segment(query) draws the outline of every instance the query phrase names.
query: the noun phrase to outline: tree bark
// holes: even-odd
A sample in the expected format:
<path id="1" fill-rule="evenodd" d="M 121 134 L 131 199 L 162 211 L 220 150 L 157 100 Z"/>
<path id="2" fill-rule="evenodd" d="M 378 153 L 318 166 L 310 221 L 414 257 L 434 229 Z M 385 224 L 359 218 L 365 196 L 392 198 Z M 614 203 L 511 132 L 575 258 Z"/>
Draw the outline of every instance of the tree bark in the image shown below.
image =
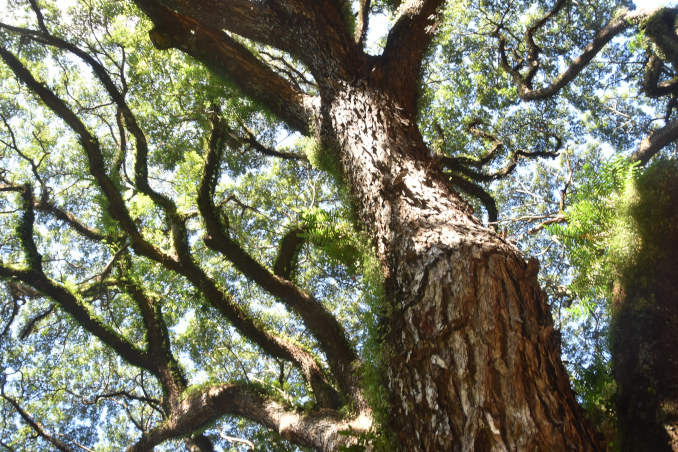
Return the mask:
<path id="1" fill-rule="evenodd" d="M 651 167 L 638 183 L 639 200 L 631 213 L 638 227 L 640 248 L 631 265 L 624 269 L 613 299 L 612 352 L 617 390 L 618 443 L 621 451 L 678 451 L 678 349 L 674 346 L 678 332 L 678 268 L 675 263 L 678 252 L 678 214 L 675 207 L 678 202 L 678 178 L 675 173 L 676 164 L 663 168 Z"/>
<path id="2" fill-rule="evenodd" d="M 404 93 L 392 93 L 380 84 L 380 74 L 373 70 L 373 78 L 357 85 L 345 84 L 323 100 L 325 142 L 336 149 L 341 160 L 343 174 L 361 220 L 371 231 L 386 280 L 386 300 L 391 309 L 384 346 L 386 380 L 391 394 L 390 428 L 397 433 L 399 446 L 404 450 L 593 450 L 600 446 L 577 404 L 559 355 L 559 340 L 555 335 L 547 300 L 537 283 L 538 261 L 526 262 L 516 249 L 474 218 L 470 207 L 460 199 L 444 179 L 420 135 L 413 119 L 399 101 Z"/>
<path id="3" fill-rule="evenodd" d="M 401 3 L 382 56 L 374 57 L 363 53 L 345 28 L 337 1 L 302 0 L 259 2 L 229 2 L 165 0 L 135 0 L 156 26 L 152 34 L 157 48 L 175 47 L 192 55 L 216 73 L 231 80 L 249 96 L 260 101 L 292 127 L 305 133 L 315 130 L 332 160 L 337 162 L 359 220 L 371 236 L 385 277 L 385 300 L 391 311 L 384 321 L 387 332 L 383 342 L 384 370 L 390 395 L 391 414 L 386 427 L 397 433 L 397 447 L 403 450 L 596 450 L 600 446 L 575 400 L 559 356 L 559 348 L 545 296 L 537 284 L 538 262 L 526 262 L 516 249 L 474 218 L 472 209 L 454 192 L 427 148 L 416 125 L 416 89 L 423 55 L 435 30 L 436 18 L 443 0 L 407 0 Z M 296 91 L 223 30 L 286 51 L 307 66 L 318 86 L 320 99 Z M 320 444 L 309 435 L 298 442 L 326 450 L 339 443 L 328 433 Z M 363 415 L 370 417 L 369 407 L 359 406 L 360 397 L 349 395 Z M 324 347 L 330 364 L 339 357 L 331 347 Z M 242 414 L 261 423 L 254 410 Z M 340 388 L 351 393 L 357 386 L 348 383 Z M 333 372 L 342 367 L 331 365 Z"/>

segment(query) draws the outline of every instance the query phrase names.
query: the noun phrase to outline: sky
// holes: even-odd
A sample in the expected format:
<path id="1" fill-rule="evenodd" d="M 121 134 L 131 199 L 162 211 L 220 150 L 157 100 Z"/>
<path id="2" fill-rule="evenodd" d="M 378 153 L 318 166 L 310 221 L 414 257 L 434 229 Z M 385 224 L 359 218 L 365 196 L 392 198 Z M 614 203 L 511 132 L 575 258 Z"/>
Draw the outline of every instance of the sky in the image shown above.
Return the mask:
<path id="1" fill-rule="evenodd" d="M 635 0 L 634 2 L 637 8 L 641 9 L 650 8 L 667 5 L 675 6 L 678 2 L 674 0 L 673 1 L 661 0 Z"/>

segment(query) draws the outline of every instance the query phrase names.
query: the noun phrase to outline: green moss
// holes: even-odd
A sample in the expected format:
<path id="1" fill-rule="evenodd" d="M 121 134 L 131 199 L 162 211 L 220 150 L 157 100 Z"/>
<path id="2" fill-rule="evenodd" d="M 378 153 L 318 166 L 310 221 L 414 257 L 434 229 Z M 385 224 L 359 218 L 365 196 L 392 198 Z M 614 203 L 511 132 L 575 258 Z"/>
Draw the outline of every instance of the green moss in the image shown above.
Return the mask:
<path id="1" fill-rule="evenodd" d="M 676 14 L 667 9 L 660 9 L 660 10 L 642 22 L 640 28 L 655 46 L 655 51 L 660 57 L 673 63 L 678 65 L 678 39 L 676 39 L 675 30 L 677 23 L 677 19 Z"/>
<path id="2" fill-rule="evenodd" d="M 675 237 L 678 231 L 678 226 L 668 212 L 672 212 L 675 206 L 671 205 L 671 199 L 675 198 L 676 182 L 676 174 L 678 174 L 678 162 L 674 160 L 664 160 L 658 159 L 651 165 L 636 179 L 630 181 L 618 203 L 619 211 L 618 220 L 615 225 L 611 249 L 611 258 L 617 274 L 623 285 L 652 289 L 652 277 L 647 277 L 657 263 L 665 258 L 665 249 L 663 245 L 668 237 Z"/>
<path id="3" fill-rule="evenodd" d="M 27 183 L 23 189 L 20 200 L 22 213 L 19 220 L 16 231 L 19 238 L 26 261 L 29 268 L 37 272 L 42 272 L 42 256 L 38 251 L 33 237 L 35 217 L 33 207 L 34 199 L 33 201 L 32 187 Z"/>
<path id="4" fill-rule="evenodd" d="M 353 11 L 351 6 L 351 2 L 347 0 L 340 0 L 340 6 L 342 19 L 346 28 L 350 33 L 352 35 L 354 35 L 356 30 L 356 17 Z"/>
<path id="5" fill-rule="evenodd" d="M 333 177 L 336 183 L 340 185 L 343 185 L 339 161 L 336 151 L 328 146 L 324 146 L 318 139 L 312 138 L 303 138 L 301 143 L 303 146 L 310 164 L 315 168 L 324 171 Z"/>
<path id="6" fill-rule="evenodd" d="M 392 308 L 385 295 L 383 275 L 380 263 L 375 250 L 364 244 L 361 251 L 364 299 L 368 307 L 363 320 L 366 328 L 367 334 L 363 352 L 365 362 L 361 370 L 362 374 L 362 382 L 365 396 L 373 412 L 374 419 L 373 434 L 371 438 L 371 445 L 378 451 L 386 451 L 395 450 L 395 433 L 388 428 L 390 412 L 390 394 L 385 380 L 384 361 L 388 352 L 384 347 L 384 340 L 389 331 L 387 327 Z M 370 243 L 365 240 L 361 243 Z"/>

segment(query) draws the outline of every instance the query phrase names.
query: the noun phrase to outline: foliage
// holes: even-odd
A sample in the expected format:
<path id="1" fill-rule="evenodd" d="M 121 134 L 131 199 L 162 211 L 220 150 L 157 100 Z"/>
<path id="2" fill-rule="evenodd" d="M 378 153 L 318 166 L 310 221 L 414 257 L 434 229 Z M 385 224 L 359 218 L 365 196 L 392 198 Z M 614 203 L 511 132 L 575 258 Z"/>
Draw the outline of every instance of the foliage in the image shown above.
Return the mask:
<path id="1" fill-rule="evenodd" d="M 568 257 L 573 270 L 572 281 L 569 286 L 575 297 L 590 309 L 598 300 L 604 300 L 609 303 L 614 282 L 618 276 L 619 269 L 615 264 L 627 259 L 637 251 L 637 247 L 633 245 L 636 240 L 629 216 L 624 214 L 621 208 L 622 200 L 629 195 L 637 174 L 638 166 L 622 156 L 614 156 L 599 166 L 586 163 L 582 169 L 582 183 L 577 189 L 566 212 L 567 225 L 555 224 L 548 227 L 548 231 L 556 237 L 568 250 Z"/>
<path id="2" fill-rule="evenodd" d="M 117 450 L 167 422 L 169 385 L 139 363 L 138 355 L 163 360 L 179 393 L 174 402 L 189 402 L 228 382 L 294 413 L 336 412 L 344 421 L 357 413 L 350 399 L 322 406 L 304 366 L 313 361 L 323 376 L 332 374 L 326 348 L 299 308 L 284 297 L 310 300 L 335 320 L 358 359 L 352 369 L 376 420 L 370 430 L 345 432 L 358 441 L 344 450 L 361 450 L 369 445 L 389 451 L 396 432 L 385 431 L 390 401 L 381 366 L 390 301 L 385 299 L 382 269 L 365 226 L 356 224 L 334 149 L 319 140 L 313 124 L 305 137 L 289 130 L 270 110 L 239 92 L 236 78 L 224 78 L 178 50 L 156 51 L 147 36 L 154 26 L 133 3 L 102 0 L 40 2 L 11 0 L 0 33 L 0 45 L 34 76 L 37 84 L 49 89 L 95 138 L 100 155 L 94 155 L 81 135 L 24 81 L 20 82 L 7 64 L 0 64 L 0 264 L 2 270 L 0 339 L 0 445 L 38 451 L 52 446 L 49 434 L 94 450 Z M 446 175 L 480 212 L 489 212 L 487 196 L 497 202 L 499 228 L 530 254 L 542 255 L 543 280 L 564 337 L 564 354 L 583 405 L 604 429 L 612 414 L 612 383 L 607 335 L 610 295 L 614 281 L 628 269 L 640 246 L 631 218 L 638 168 L 625 158 L 663 114 L 668 124 L 675 110 L 661 99 L 636 93 L 651 45 L 646 34 L 633 29 L 613 40 L 559 96 L 536 103 L 521 102 L 518 85 L 497 60 L 498 38 L 505 36 L 511 65 L 521 66 L 530 54 L 522 36 L 557 2 L 466 0 L 446 4 L 425 58 L 417 94 L 419 129 Z M 553 80 L 627 0 L 617 4 L 572 2 L 534 37 L 542 53 L 538 85 Z M 300 450 L 275 432 L 252 420 L 226 415 L 193 429 L 227 451 L 239 447 L 223 437 L 248 437 L 259 450 Z M 307 68 L 288 53 L 248 39 L 232 38 L 310 96 L 319 91 Z M 399 0 L 371 1 L 371 19 L 394 20 L 403 10 Z M 286 275 L 273 274 L 288 232 L 299 230 Z M 342 20 L 354 34 L 357 2 L 342 1 Z M 267 334 L 294 350 L 290 355 L 271 351 Z M 562 214 L 567 223 L 540 227 L 538 221 Z M 56 43 L 59 39 L 77 46 L 95 63 Z M 38 435 L 27 419 L 39 420 L 48 434 Z M 209 210 L 201 202 L 201 187 L 209 185 Z M 341 382 L 331 376 L 327 392 L 338 391 Z M 160 445 L 161 450 L 177 450 L 178 439 Z M 620 153 L 606 160 L 599 155 L 609 148 Z M 303 366 L 293 361 L 299 354 L 310 358 Z M 26 30 L 50 32 L 37 38 Z M 24 280 L 22 270 L 36 270 Z"/>

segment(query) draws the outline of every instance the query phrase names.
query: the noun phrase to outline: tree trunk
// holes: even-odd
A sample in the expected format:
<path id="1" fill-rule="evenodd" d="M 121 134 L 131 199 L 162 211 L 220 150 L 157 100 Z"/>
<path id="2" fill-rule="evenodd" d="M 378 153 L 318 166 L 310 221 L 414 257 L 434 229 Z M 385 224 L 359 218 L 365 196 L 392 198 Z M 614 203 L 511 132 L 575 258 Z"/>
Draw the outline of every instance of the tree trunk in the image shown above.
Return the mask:
<path id="1" fill-rule="evenodd" d="M 675 259 L 678 254 L 678 212 L 675 207 L 678 203 L 678 181 L 675 164 L 661 168 L 669 162 L 661 162 L 650 169 L 638 182 L 636 204 L 631 207 L 631 214 L 637 227 L 640 248 L 628 267 L 624 268 L 613 301 L 612 352 L 617 390 L 618 442 L 622 451 L 678 451 L 678 349 L 675 342 L 678 337 L 678 266 Z"/>
<path id="2" fill-rule="evenodd" d="M 447 184 L 422 139 L 413 119 L 389 91 L 370 79 L 356 86 L 345 84 L 324 99 L 324 138 L 339 152 L 344 176 L 361 220 L 371 231 L 386 279 L 386 296 L 391 308 L 384 348 L 386 381 L 391 394 L 390 425 L 402 450 L 591 450 L 599 448 L 596 437 L 584 419 L 560 360 L 559 345 L 545 297 L 537 283 L 538 261 L 525 261 L 516 249 L 474 218 L 470 209 Z"/>
<path id="3" fill-rule="evenodd" d="M 264 104 L 291 126 L 305 133 L 315 129 L 329 154 L 323 161 L 337 162 L 358 218 L 372 238 L 385 278 L 385 301 L 390 307 L 383 346 L 385 378 L 391 394 L 390 427 L 398 436 L 397 441 L 402 450 L 590 450 L 600 448 L 574 397 L 559 356 L 559 345 L 545 298 L 537 283 L 538 262 L 526 262 L 517 250 L 473 217 L 472 209 L 454 192 L 427 148 L 416 125 L 416 92 L 422 59 L 432 37 L 443 0 L 409 0 L 401 5 L 381 56 L 368 56 L 354 43 L 335 1 L 255 2 L 199 2 L 135 0 L 155 22 L 154 41 L 160 48 L 177 47 L 203 62 L 216 73 L 232 78 L 245 93 Z M 318 86 L 320 100 L 291 89 L 279 89 L 282 77 L 252 56 L 246 48 L 223 33 L 223 29 L 292 54 L 307 66 Z M 290 103 L 296 108 L 281 108 Z"/>

